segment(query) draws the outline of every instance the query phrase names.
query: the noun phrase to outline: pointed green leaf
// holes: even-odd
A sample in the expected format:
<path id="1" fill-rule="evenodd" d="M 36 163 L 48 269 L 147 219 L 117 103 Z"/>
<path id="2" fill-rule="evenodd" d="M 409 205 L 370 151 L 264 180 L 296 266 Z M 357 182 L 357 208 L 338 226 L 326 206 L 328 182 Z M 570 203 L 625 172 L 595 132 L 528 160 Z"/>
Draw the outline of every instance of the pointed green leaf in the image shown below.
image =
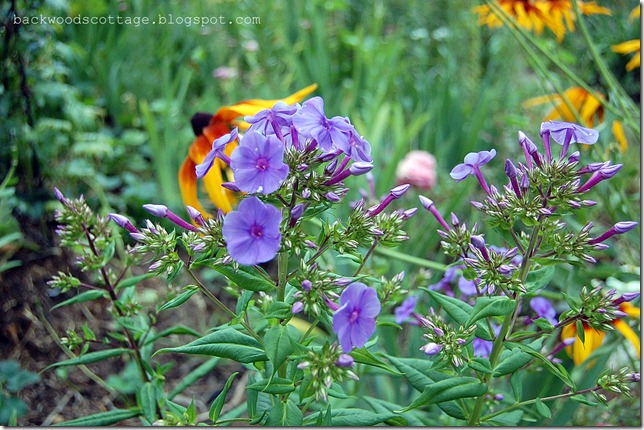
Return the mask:
<path id="1" fill-rule="evenodd" d="M 228 328 L 211 333 L 201 338 L 182 346 L 171 348 L 164 348 L 154 353 L 154 355 L 168 352 L 214 356 L 232 359 L 241 363 L 251 363 L 257 361 L 267 361 L 268 358 L 258 341 L 253 337 L 243 334 L 232 328 Z"/>
<path id="2" fill-rule="evenodd" d="M 278 402 L 271 410 L 268 416 L 266 423 L 267 426 L 289 427 L 298 427 L 302 426 L 303 420 L 303 415 L 301 411 L 293 401 L 289 399 L 286 403 L 281 401 Z"/>
<path id="3" fill-rule="evenodd" d="M 196 285 L 189 285 L 183 288 L 184 291 L 180 294 L 165 303 L 159 307 L 158 312 L 160 312 L 169 309 L 175 308 L 181 305 L 191 298 L 199 289 Z"/>
<path id="4" fill-rule="evenodd" d="M 274 377 L 269 379 L 265 379 L 249 385 L 247 387 L 248 389 L 263 392 L 270 394 L 284 394 L 289 393 L 295 390 L 295 387 L 292 380 L 284 378 L 278 377 Z"/>
<path id="5" fill-rule="evenodd" d="M 164 330 L 160 332 L 153 336 L 150 336 L 144 343 L 144 345 L 148 345 L 152 343 L 161 338 L 166 337 L 173 334 L 186 335 L 190 335 L 196 337 L 200 337 L 201 333 L 198 332 L 191 328 L 183 326 L 175 326 Z"/>
<path id="6" fill-rule="evenodd" d="M 473 357 L 471 361 L 467 364 L 471 369 L 487 374 L 492 374 L 492 370 L 490 362 L 486 359 L 481 357 Z"/>
<path id="7" fill-rule="evenodd" d="M 286 319 L 292 317 L 293 313 L 292 312 L 292 306 L 286 303 L 282 302 L 274 302 L 269 305 L 265 318 L 270 319 L 268 318 Z"/>
<path id="8" fill-rule="evenodd" d="M 210 267 L 222 274 L 244 290 L 268 292 L 274 290 L 276 286 L 273 282 L 268 281 L 265 277 L 260 275 L 253 269 L 245 266 L 240 266 L 236 271 L 232 266 L 226 265 L 211 265 Z"/>
<path id="9" fill-rule="evenodd" d="M 355 408 L 343 408 L 341 409 L 332 409 L 331 413 L 332 415 L 331 420 L 332 426 L 345 427 L 362 427 L 373 426 L 384 422 L 397 416 L 397 414 L 392 412 L 388 413 L 375 413 L 372 411 Z M 320 412 L 307 417 L 307 420 L 311 419 L 317 419 Z"/>
<path id="10" fill-rule="evenodd" d="M 512 389 L 516 402 L 522 401 L 522 397 L 523 393 L 522 391 L 523 385 L 523 377 L 521 373 L 515 373 L 511 376 L 510 381 Z"/>
<path id="11" fill-rule="evenodd" d="M 149 272 L 142 275 L 136 276 L 129 278 L 123 280 L 119 282 L 115 288 L 116 290 L 117 291 L 121 289 L 129 287 L 137 284 L 142 281 L 150 278 L 155 276 L 155 273 L 151 272 Z"/>
<path id="12" fill-rule="evenodd" d="M 99 413 L 60 423 L 53 424 L 56 426 L 64 426 L 69 427 L 73 426 L 92 427 L 108 426 L 133 417 L 139 416 L 142 412 L 138 409 L 118 409 L 110 411 Z"/>
<path id="13" fill-rule="evenodd" d="M 213 423 L 217 421 L 221 413 L 222 408 L 225 403 L 226 397 L 229 390 L 235 377 L 240 373 L 236 372 L 229 377 L 224 386 L 222 390 L 217 396 L 213 402 L 210 408 L 209 413 L 209 418 Z"/>
<path id="14" fill-rule="evenodd" d="M 431 361 L 427 360 L 408 358 L 402 358 L 386 355 L 386 357 L 404 376 L 413 388 L 422 393 L 426 387 L 432 384 L 436 381 L 448 378 L 449 376 L 436 371 L 432 369 L 433 364 Z"/>
<path id="15" fill-rule="evenodd" d="M 479 381 L 479 379 L 468 377 L 452 377 L 427 386 L 423 392 L 412 404 L 401 411 L 405 412 L 423 406 L 464 398 L 481 396 L 487 392 L 487 386 Z"/>
<path id="16" fill-rule="evenodd" d="M 253 291 L 252 291 L 247 290 L 243 291 L 239 299 L 238 299 L 235 312 L 238 317 L 242 315 L 243 312 L 245 312 L 252 298 L 254 293 Z"/>
<path id="17" fill-rule="evenodd" d="M 138 393 L 139 400 L 139 404 L 143 415 L 148 421 L 151 424 L 155 422 L 157 418 L 156 411 L 157 402 L 156 393 L 156 387 L 151 382 L 147 382 L 142 385 Z"/>
<path id="18" fill-rule="evenodd" d="M 547 418 L 551 418 L 551 412 L 548 406 L 539 398 L 537 398 L 535 402 L 535 406 L 537 411 L 542 417 Z"/>
<path id="19" fill-rule="evenodd" d="M 529 363 L 532 359 L 531 355 L 523 352 L 514 350 L 512 351 L 506 350 L 501 353 L 499 363 L 494 369 L 493 377 L 497 377 L 510 374 Z"/>
<path id="20" fill-rule="evenodd" d="M 264 344 L 266 355 L 273 365 L 275 372 L 294 351 L 294 345 L 299 337 L 299 333 L 297 329 L 290 325 L 285 325 L 278 324 L 267 331 L 264 337 Z"/>
<path id="21" fill-rule="evenodd" d="M 113 357 L 121 355 L 130 351 L 126 348 L 116 348 L 107 350 L 88 353 L 75 358 L 70 359 L 55 363 L 47 367 L 46 369 L 58 367 L 63 367 L 67 366 L 80 365 L 88 364 L 100 361 Z"/>
<path id="22" fill-rule="evenodd" d="M 600 404 L 591 400 L 590 400 L 586 397 L 583 395 L 580 394 L 572 396 L 571 395 L 570 399 L 583 404 L 591 406 L 596 406 Z"/>
<path id="23" fill-rule="evenodd" d="M 364 348 L 355 349 L 351 351 L 350 355 L 354 358 L 355 362 L 379 368 L 393 374 L 402 376 L 403 374 L 393 369 L 389 365 L 372 353 L 363 347 Z"/>
<path id="24" fill-rule="evenodd" d="M 470 305 L 458 299 L 444 295 L 435 291 L 423 288 L 457 323 L 466 327 L 465 324 L 469 319 L 473 309 Z M 486 340 L 492 340 L 494 339 L 487 329 L 484 325 L 478 325 L 475 333 L 477 337 Z"/>
<path id="25" fill-rule="evenodd" d="M 465 324 L 465 327 L 470 327 L 475 322 L 483 318 L 494 316 L 502 316 L 510 314 L 516 307 L 516 302 L 508 297 L 506 296 L 484 296 L 478 297 L 468 320 Z"/>
<path id="26" fill-rule="evenodd" d="M 547 370 L 556 376 L 573 390 L 576 391 L 576 387 L 575 384 L 570 377 L 567 370 L 562 366 L 556 366 L 544 356 L 530 346 L 512 342 L 504 342 L 504 345 L 509 349 L 513 349 L 518 348 L 536 358 L 542 363 Z"/>
<path id="27" fill-rule="evenodd" d="M 554 326 L 545 318 L 541 317 L 533 321 L 533 323 L 538 327 L 543 330 L 547 332 L 550 332 L 554 330 Z"/>
<path id="28" fill-rule="evenodd" d="M 105 291 L 101 290 L 90 290 L 79 294 L 73 297 L 55 305 L 51 307 L 51 311 L 52 310 L 65 306 L 72 304 L 78 303 L 95 300 L 101 298 L 107 298 L 109 294 Z"/>
<path id="29" fill-rule="evenodd" d="M 575 324 L 576 324 L 576 328 L 577 334 L 580 340 L 581 344 L 585 344 L 585 333 L 583 325 L 583 323 L 581 320 L 577 320 Z"/>
<path id="30" fill-rule="evenodd" d="M 530 272 L 528 275 L 524 286 L 528 293 L 534 292 L 544 287 L 549 283 L 553 276 L 555 272 L 555 266 L 550 265 Z"/>

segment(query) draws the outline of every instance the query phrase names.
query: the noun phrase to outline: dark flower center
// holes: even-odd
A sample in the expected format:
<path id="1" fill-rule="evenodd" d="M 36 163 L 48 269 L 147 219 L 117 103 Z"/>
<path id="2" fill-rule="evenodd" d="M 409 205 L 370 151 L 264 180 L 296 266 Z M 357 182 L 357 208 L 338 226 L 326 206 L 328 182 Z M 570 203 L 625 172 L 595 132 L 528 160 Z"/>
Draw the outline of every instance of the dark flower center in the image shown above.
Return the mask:
<path id="1" fill-rule="evenodd" d="M 251 236 L 257 239 L 260 239 L 263 235 L 263 230 L 261 226 L 257 225 L 254 224 L 251 228 L 250 232 Z"/>
<path id="2" fill-rule="evenodd" d="M 353 310 L 350 316 L 349 321 L 350 323 L 355 322 L 359 317 L 360 313 L 359 309 L 354 309 L 356 310 Z"/>
<path id="3" fill-rule="evenodd" d="M 269 166 L 268 160 L 266 158 L 262 157 L 261 157 L 257 159 L 256 166 L 257 169 L 263 171 L 267 170 Z"/>

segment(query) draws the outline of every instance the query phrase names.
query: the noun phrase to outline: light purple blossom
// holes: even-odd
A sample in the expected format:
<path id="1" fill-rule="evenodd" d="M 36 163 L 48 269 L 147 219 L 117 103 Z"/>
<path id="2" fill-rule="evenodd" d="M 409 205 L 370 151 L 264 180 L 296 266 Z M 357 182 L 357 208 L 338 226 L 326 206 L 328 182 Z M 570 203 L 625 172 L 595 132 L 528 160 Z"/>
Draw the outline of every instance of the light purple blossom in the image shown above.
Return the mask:
<path id="1" fill-rule="evenodd" d="M 556 121 L 549 121 L 541 124 L 540 134 L 542 137 L 547 150 L 549 151 L 549 137 L 552 137 L 556 142 L 562 146 L 560 160 L 566 156 L 570 143 L 592 144 L 596 143 L 599 137 L 599 133 L 595 130 L 572 123 Z"/>
<path id="2" fill-rule="evenodd" d="M 552 325 L 556 325 L 558 322 L 556 318 L 556 312 L 554 308 L 550 302 L 546 299 L 542 297 L 534 297 L 530 302 L 530 308 L 540 317 L 547 319 Z"/>
<path id="3" fill-rule="evenodd" d="M 257 131 L 265 135 L 274 134 L 281 140 L 283 140 L 283 135 L 282 128 L 288 129 L 293 123 L 293 116 L 297 111 L 300 105 L 289 105 L 279 100 L 271 109 L 265 109 L 252 116 L 247 116 L 243 119 L 251 125 L 247 132 Z"/>
<path id="4" fill-rule="evenodd" d="M 358 282 L 354 282 L 347 287 L 342 293 L 340 297 L 340 307 L 335 313 L 333 317 L 333 330 L 337 334 L 341 347 L 345 352 L 349 352 L 354 348 L 361 348 L 373 334 L 376 326 L 375 320 L 381 309 L 381 305 L 378 299 L 376 290 Z"/>
<path id="5" fill-rule="evenodd" d="M 349 134 L 353 130 L 353 126 L 344 118 L 337 116 L 330 119 L 325 116 L 324 109 L 324 100 L 320 97 L 314 97 L 303 103 L 302 108 L 293 116 L 293 122 L 299 133 L 304 136 L 316 140 L 319 146 L 323 151 L 328 152 L 335 148 L 340 150 L 348 155 L 350 153 L 349 142 Z"/>
<path id="6" fill-rule="evenodd" d="M 268 194 L 277 190 L 281 185 L 288 175 L 289 169 L 283 160 L 284 154 L 284 144 L 273 135 L 265 136 L 257 132 L 251 132 L 244 135 L 231 157 L 231 166 L 235 179 L 235 183 L 240 190 L 249 193 L 257 193 Z"/>
<path id="7" fill-rule="evenodd" d="M 430 356 L 438 354 L 442 349 L 442 345 L 434 343 L 435 342 L 431 342 L 427 344 L 426 344 L 421 347 L 420 346 L 420 350 L 424 352 L 425 354 Z"/>
<path id="8" fill-rule="evenodd" d="M 490 190 L 486 182 L 480 169 L 482 165 L 486 164 L 494 158 L 496 154 L 495 148 L 490 151 L 483 151 L 476 153 L 470 153 L 466 155 L 464 162 L 454 167 L 450 173 L 450 176 L 458 182 L 463 180 L 470 175 L 474 175 L 478 180 L 484 190 L 487 194 L 490 194 Z"/>
<path id="9" fill-rule="evenodd" d="M 223 153 L 227 145 L 237 139 L 238 135 L 238 129 L 234 128 L 230 133 L 220 137 L 220 138 L 214 140 L 211 151 L 209 152 L 201 163 L 195 167 L 195 170 L 197 178 L 203 178 L 213 166 L 215 158 L 220 158 L 229 165 L 231 160 Z"/>
<path id="10" fill-rule="evenodd" d="M 402 323 L 411 316 L 418 300 L 418 296 L 411 296 L 403 301 L 403 303 L 394 310 L 395 317 L 395 321 L 398 325 Z"/>
<path id="11" fill-rule="evenodd" d="M 279 210 L 272 205 L 263 203 L 257 197 L 251 197 L 242 201 L 239 205 L 238 210 L 231 212 L 225 216 L 222 230 L 223 236 L 226 241 L 228 252 L 233 259 L 240 264 L 253 265 L 268 261 L 275 257 L 280 248 L 281 238 L 280 228 L 281 214 Z"/>

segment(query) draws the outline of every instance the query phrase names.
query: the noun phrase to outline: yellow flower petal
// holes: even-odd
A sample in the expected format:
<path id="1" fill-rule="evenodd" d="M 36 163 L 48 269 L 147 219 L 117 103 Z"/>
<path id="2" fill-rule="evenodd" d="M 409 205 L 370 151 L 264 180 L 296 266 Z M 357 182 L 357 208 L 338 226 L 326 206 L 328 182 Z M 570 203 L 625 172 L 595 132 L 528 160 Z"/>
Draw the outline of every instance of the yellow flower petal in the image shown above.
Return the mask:
<path id="1" fill-rule="evenodd" d="M 618 143 L 619 143 L 621 152 L 623 153 L 627 151 L 628 143 L 624 131 L 622 123 L 620 121 L 614 120 L 611 127 L 612 133 Z"/>
<path id="2" fill-rule="evenodd" d="M 640 318 L 640 308 L 638 307 L 633 306 L 632 304 L 628 302 L 624 302 L 619 305 L 619 309 L 623 312 L 624 312 L 629 316 L 635 318 Z"/>
<path id="3" fill-rule="evenodd" d="M 637 334 L 633 330 L 626 322 L 621 319 L 612 322 L 613 327 L 618 331 L 634 346 L 637 353 L 638 359 L 640 356 L 640 340 Z"/>

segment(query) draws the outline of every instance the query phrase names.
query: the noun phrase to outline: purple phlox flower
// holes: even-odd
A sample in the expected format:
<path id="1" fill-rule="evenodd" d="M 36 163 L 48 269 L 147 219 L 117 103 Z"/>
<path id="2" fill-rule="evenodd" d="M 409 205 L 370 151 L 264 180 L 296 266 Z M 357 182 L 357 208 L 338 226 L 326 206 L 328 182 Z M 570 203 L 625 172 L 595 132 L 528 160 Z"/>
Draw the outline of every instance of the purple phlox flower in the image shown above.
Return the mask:
<path id="1" fill-rule="evenodd" d="M 401 197 L 409 190 L 411 184 L 403 184 L 393 188 L 382 201 L 382 202 L 370 208 L 367 212 L 367 216 L 373 217 L 377 215 L 383 211 L 392 201 Z"/>
<path id="2" fill-rule="evenodd" d="M 212 145 L 212 148 L 201 163 L 196 166 L 195 170 L 197 178 L 203 178 L 213 166 L 216 158 L 222 159 L 225 163 L 230 165 L 230 159 L 224 152 L 224 151 L 228 144 L 234 141 L 238 138 L 238 129 L 234 128 L 230 133 L 215 139 Z"/>
<path id="3" fill-rule="evenodd" d="M 600 243 L 613 236 L 617 234 L 622 234 L 627 232 L 635 228 L 638 224 L 637 222 L 629 221 L 624 221 L 617 223 L 604 233 L 599 236 L 588 241 L 589 244 L 596 244 Z"/>
<path id="4" fill-rule="evenodd" d="M 605 164 L 597 170 L 592 173 L 591 177 L 587 181 L 587 182 L 577 188 L 577 192 L 580 193 L 586 192 L 603 180 L 609 179 L 616 175 L 623 166 L 622 164 L 610 165 Z"/>
<path id="5" fill-rule="evenodd" d="M 279 100 L 271 109 L 266 109 L 259 112 L 253 116 L 247 116 L 243 119 L 251 125 L 248 131 L 256 131 L 265 135 L 274 134 L 281 140 L 284 140 L 284 134 L 282 128 L 289 129 L 293 122 L 292 118 L 299 108 L 299 105 L 289 105 Z"/>
<path id="6" fill-rule="evenodd" d="M 147 211 L 153 215 L 158 217 L 165 218 L 169 220 L 175 224 L 185 229 L 192 231 L 196 231 L 196 228 L 191 224 L 182 219 L 171 211 L 164 205 L 148 204 L 141 206 Z"/>
<path id="7" fill-rule="evenodd" d="M 633 292 L 629 293 L 625 293 L 621 296 L 614 300 L 612 302 L 613 305 L 618 305 L 625 302 L 629 302 L 635 299 L 640 296 L 640 292 Z"/>
<path id="8" fill-rule="evenodd" d="M 324 109 L 324 100 L 320 97 L 313 97 L 303 103 L 302 107 L 293 117 L 293 123 L 300 134 L 308 138 L 315 139 L 320 147 L 324 152 L 328 152 L 334 149 L 339 149 L 348 154 L 349 152 L 349 135 L 353 127 L 345 118 L 337 116 L 330 119 L 325 116 Z"/>
<path id="9" fill-rule="evenodd" d="M 432 342 L 430 342 L 420 347 L 420 350 L 424 352 L 425 354 L 430 356 L 438 354 L 442 349 L 442 345 Z"/>
<path id="10" fill-rule="evenodd" d="M 451 229 L 450 227 L 440 213 L 436 208 L 433 201 L 425 196 L 419 195 L 419 199 L 422 206 L 434 216 L 442 227 L 449 231 Z"/>
<path id="11" fill-rule="evenodd" d="M 371 147 L 369 143 L 353 129 L 352 131 L 351 129 L 348 143 L 349 147 L 349 151 L 347 155 L 353 160 L 357 162 L 358 161 L 369 163 L 373 160 L 370 154 L 371 150 Z"/>
<path id="12" fill-rule="evenodd" d="M 474 280 L 467 280 L 464 276 L 460 276 L 457 284 L 460 292 L 465 295 L 470 296 L 477 294 L 478 289 Z"/>
<path id="13" fill-rule="evenodd" d="M 118 225 L 123 228 L 127 230 L 131 233 L 139 233 L 138 229 L 132 224 L 128 218 L 119 214 L 113 213 L 111 213 L 107 216 L 111 219 Z"/>
<path id="14" fill-rule="evenodd" d="M 556 325 L 558 322 L 556 318 L 556 312 L 554 308 L 550 302 L 546 299 L 542 297 L 533 297 L 530 302 L 530 308 L 540 317 L 547 319 L 552 325 Z"/>
<path id="15" fill-rule="evenodd" d="M 231 157 L 231 166 L 235 179 L 235 183 L 243 192 L 268 194 L 277 190 L 288 176 L 289 166 L 283 162 L 284 152 L 284 146 L 282 142 L 272 135 L 264 136 L 256 131 L 244 135 Z"/>
<path id="16" fill-rule="evenodd" d="M 518 133 L 518 139 L 521 146 L 524 152 L 526 162 L 528 169 L 532 169 L 532 154 L 530 151 L 533 147 L 535 152 L 537 151 L 536 145 L 520 130 Z"/>
<path id="17" fill-rule="evenodd" d="M 376 290 L 358 282 L 349 285 L 342 293 L 340 297 L 340 307 L 335 313 L 333 317 L 333 330 L 337 334 L 341 347 L 345 352 L 349 352 L 354 348 L 361 348 L 373 334 L 376 326 L 375 319 L 378 315 L 381 309 Z"/>
<path id="18" fill-rule="evenodd" d="M 518 180 L 517 181 L 518 172 L 516 168 L 510 159 L 507 159 L 505 165 L 505 172 L 509 179 L 513 190 L 515 192 L 516 196 L 520 198 L 522 194 L 520 190 Z"/>
<path id="19" fill-rule="evenodd" d="M 429 285 L 429 289 L 433 290 L 437 290 L 447 288 L 449 284 L 453 282 L 456 277 L 458 271 L 465 267 L 461 265 L 456 266 L 448 267 L 445 272 L 442 278 L 435 284 Z"/>
<path id="20" fill-rule="evenodd" d="M 411 296 L 403 301 L 403 303 L 394 310 L 395 317 L 395 321 L 397 324 L 401 324 L 411 316 L 418 300 L 418 296 Z"/>
<path id="21" fill-rule="evenodd" d="M 202 214 L 195 208 L 191 206 L 187 205 L 186 209 L 191 219 L 200 226 L 204 226 L 205 224 L 205 220 Z"/>
<path id="22" fill-rule="evenodd" d="M 540 134 L 543 139 L 547 149 L 549 148 L 549 138 L 552 137 L 558 144 L 562 145 L 560 160 L 566 156 L 570 143 L 592 144 L 596 143 L 599 137 L 599 133 L 595 130 L 572 123 L 556 121 L 549 121 L 541 124 Z"/>
<path id="23" fill-rule="evenodd" d="M 239 205 L 238 210 L 229 213 L 225 216 L 222 230 L 223 236 L 226 241 L 228 252 L 233 259 L 240 264 L 253 265 L 265 262 L 274 258 L 279 250 L 281 241 L 280 224 L 282 216 L 279 210 L 270 204 L 265 204 L 255 197 L 251 197 L 242 201 Z"/>
<path id="24" fill-rule="evenodd" d="M 348 368 L 353 367 L 354 363 L 354 359 L 351 355 L 344 353 L 340 355 L 335 363 L 335 365 L 339 367 Z"/>
<path id="25" fill-rule="evenodd" d="M 454 167 L 450 173 L 450 176 L 458 182 L 463 180 L 470 175 L 474 175 L 478 180 L 484 190 L 489 196 L 490 190 L 480 169 L 482 165 L 486 164 L 494 158 L 497 150 L 493 149 L 490 151 L 481 151 L 477 153 L 472 152 L 466 155 L 464 162 Z"/>

